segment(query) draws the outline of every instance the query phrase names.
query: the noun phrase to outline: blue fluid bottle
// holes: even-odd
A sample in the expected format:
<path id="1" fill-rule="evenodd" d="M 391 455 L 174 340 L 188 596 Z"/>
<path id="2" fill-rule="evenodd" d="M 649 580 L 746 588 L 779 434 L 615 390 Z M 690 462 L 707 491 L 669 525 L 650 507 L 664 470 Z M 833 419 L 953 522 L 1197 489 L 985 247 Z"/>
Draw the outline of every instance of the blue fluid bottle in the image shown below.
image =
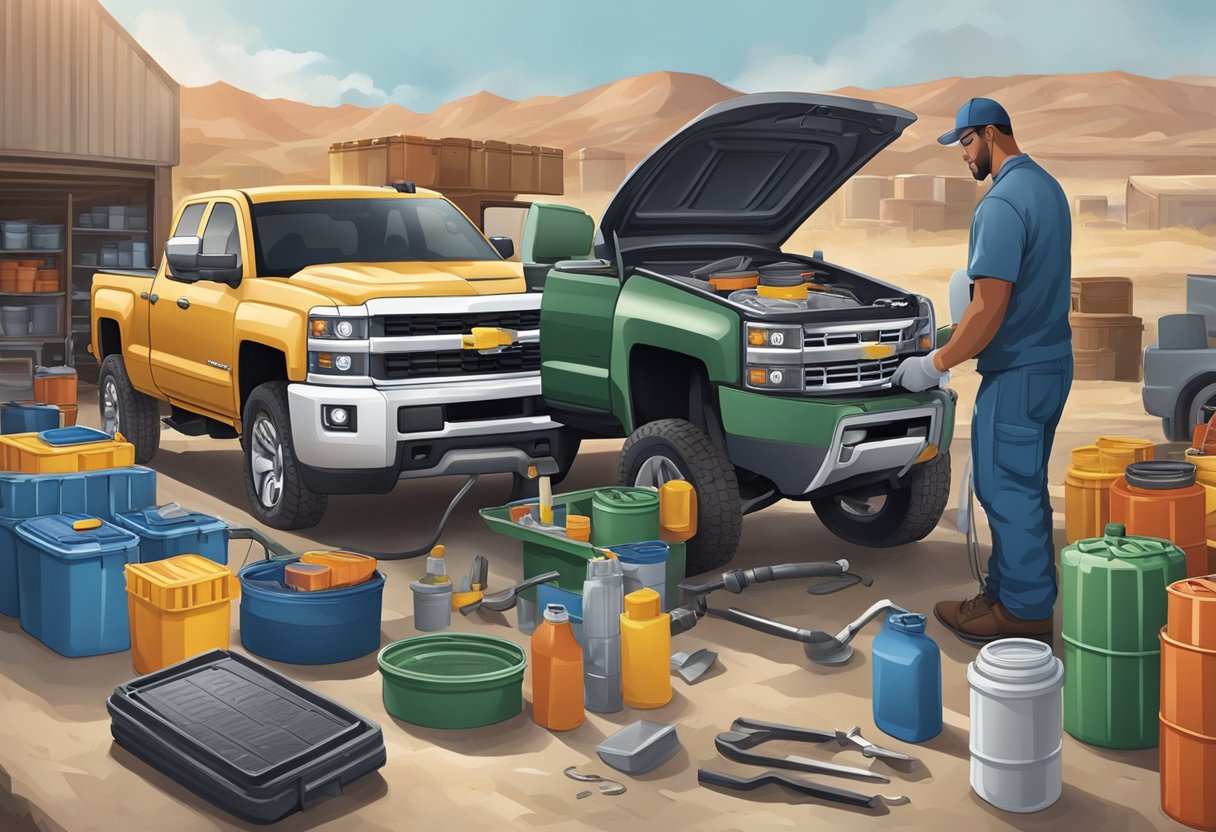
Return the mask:
<path id="1" fill-rule="evenodd" d="M 940 649 L 925 632 L 926 615 L 914 613 L 894 613 L 889 615 L 884 627 L 875 638 L 873 644 L 873 715 L 876 726 L 886 734 L 907 742 L 922 742 L 939 734 L 942 729 L 942 685 Z"/>

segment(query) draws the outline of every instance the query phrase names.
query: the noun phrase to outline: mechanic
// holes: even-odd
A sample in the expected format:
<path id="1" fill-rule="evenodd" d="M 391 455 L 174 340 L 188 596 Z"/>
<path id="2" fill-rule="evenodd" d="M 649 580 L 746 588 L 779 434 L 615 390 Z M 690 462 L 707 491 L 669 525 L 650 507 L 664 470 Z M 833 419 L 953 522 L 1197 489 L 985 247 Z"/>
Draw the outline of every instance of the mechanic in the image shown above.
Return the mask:
<path id="1" fill-rule="evenodd" d="M 928 355 L 905 360 L 894 380 L 913 392 L 941 385 L 952 367 L 975 357 L 982 378 L 973 413 L 971 441 L 975 492 L 989 520 L 993 541 L 985 591 L 969 601 L 937 603 L 934 615 L 965 642 L 979 644 L 1005 637 L 1032 637 L 1051 642 L 1057 592 L 1052 514 L 1047 487 L 1047 468 L 1055 433 L 1071 385 L 1073 370 L 1069 319 L 1071 221 L 1067 198 L 1056 180 L 1018 148 L 1007 111 L 992 99 L 973 98 L 959 109 L 954 129 L 938 138 L 940 145 L 960 144 L 964 159 L 977 181 L 992 176 L 992 185 L 973 213 L 967 274 L 973 280 L 971 302 L 947 344 Z"/>

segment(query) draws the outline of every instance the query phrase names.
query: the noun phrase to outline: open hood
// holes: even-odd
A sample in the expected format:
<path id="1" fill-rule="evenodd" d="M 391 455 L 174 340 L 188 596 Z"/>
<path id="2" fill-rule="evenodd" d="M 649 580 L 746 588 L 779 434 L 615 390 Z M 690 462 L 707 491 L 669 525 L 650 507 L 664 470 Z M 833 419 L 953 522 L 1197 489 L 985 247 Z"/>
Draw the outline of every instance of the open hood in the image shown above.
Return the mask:
<path id="1" fill-rule="evenodd" d="M 643 160 L 619 187 L 605 210 L 596 233 L 595 256 L 611 261 L 618 255 L 614 235 L 619 242 L 619 254 L 627 261 L 637 261 L 641 252 L 651 255 L 666 250 L 712 247 L 751 246 L 772 250 L 780 247 L 808 217 L 872 157 L 897 138 L 917 118 L 913 113 L 887 105 L 842 97 L 805 93 L 782 92 L 746 95 L 714 105 L 673 135 Z"/>

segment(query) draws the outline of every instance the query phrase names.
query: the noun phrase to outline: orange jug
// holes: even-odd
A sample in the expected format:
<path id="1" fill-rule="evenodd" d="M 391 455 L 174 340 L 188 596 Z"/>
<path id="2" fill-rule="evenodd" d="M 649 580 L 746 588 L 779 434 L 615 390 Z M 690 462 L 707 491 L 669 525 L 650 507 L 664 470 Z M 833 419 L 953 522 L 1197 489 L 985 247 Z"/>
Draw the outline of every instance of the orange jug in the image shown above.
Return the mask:
<path id="1" fill-rule="evenodd" d="M 1216 576 L 1205 578 L 1191 578 L 1171 584 L 1167 589 L 1167 624 L 1161 635 L 1160 766 L 1161 801 L 1164 812 L 1179 822 L 1199 829 L 1216 830 L 1216 793 L 1211 786 L 1216 780 L 1216 709 L 1211 706 L 1216 700 Z"/>
<path id="2" fill-rule="evenodd" d="M 585 718 L 582 650 L 575 640 L 566 608 L 559 604 L 549 604 L 544 611 L 543 620 L 532 635 L 530 665 L 532 676 L 533 719 L 539 725 L 553 731 L 571 730 L 582 724 Z"/>
<path id="3" fill-rule="evenodd" d="M 1168 540 L 1184 552 L 1186 557 L 1186 574 L 1190 576 L 1205 575 L 1213 571 L 1213 564 L 1209 563 L 1206 528 L 1206 493 L 1204 488 L 1196 483 L 1196 468 L 1192 463 L 1166 460 L 1149 461 L 1128 464 L 1124 477 L 1116 480 L 1110 491 L 1110 522 L 1124 524 L 1128 535 Z"/>

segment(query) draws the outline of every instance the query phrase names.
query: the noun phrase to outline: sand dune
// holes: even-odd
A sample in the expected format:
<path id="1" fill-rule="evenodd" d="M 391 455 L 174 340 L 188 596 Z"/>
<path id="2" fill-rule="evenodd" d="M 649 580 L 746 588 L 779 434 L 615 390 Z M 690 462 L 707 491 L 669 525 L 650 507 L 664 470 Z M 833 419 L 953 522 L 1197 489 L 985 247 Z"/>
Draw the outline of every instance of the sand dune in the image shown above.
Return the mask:
<path id="1" fill-rule="evenodd" d="M 634 164 L 664 138 L 706 108 L 740 93 L 707 77 L 676 72 L 657 72 L 623 79 L 569 96 L 545 96 L 516 101 L 483 92 L 447 103 L 425 115 L 394 105 L 368 109 L 348 104 L 333 109 L 280 99 L 265 100 L 224 83 L 182 90 L 182 163 L 174 174 L 180 188 L 201 177 L 218 177 L 225 184 L 320 182 L 328 180 L 327 148 L 331 142 L 399 133 L 492 139 L 560 147 L 571 157 L 581 147 L 603 147 L 623 153 Z M 1118 180 L 1132 174 L 1216 173 L 1216 133 L 1211 128 L 1216 107 L 1216 78 L 1193 77 L 1158 80 L 1117 72 L 1072 75 L 948 78 L 927 83 L 871 90 L 849 87 L 832 92 L 907 107 L 920 117 L 901 139 L 867 166 L 866 173 L 957 173 L 957 159 L 934 143 L 935 137 L 949 128 L 959 103 L 973 96 L 995 96 L 1012 112 L 1021 142 L 1062 177 Z"/>

